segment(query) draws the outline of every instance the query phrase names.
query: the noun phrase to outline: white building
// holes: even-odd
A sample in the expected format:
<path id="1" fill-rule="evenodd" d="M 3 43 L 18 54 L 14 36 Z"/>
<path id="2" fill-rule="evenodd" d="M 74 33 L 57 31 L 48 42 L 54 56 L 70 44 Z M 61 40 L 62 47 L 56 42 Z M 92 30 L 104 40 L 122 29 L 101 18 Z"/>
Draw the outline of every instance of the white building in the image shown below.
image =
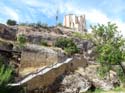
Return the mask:
<path id="1" fill-rule="evenodd" d="M 73 14 L 67 14 L 69 15 L 65 15 L 64 19 L 63 26 L 72 28 L 73 29 L 77 31 L 84 32 L 86 31 L 86 24 L 85 15 L 77 16 Z"/>

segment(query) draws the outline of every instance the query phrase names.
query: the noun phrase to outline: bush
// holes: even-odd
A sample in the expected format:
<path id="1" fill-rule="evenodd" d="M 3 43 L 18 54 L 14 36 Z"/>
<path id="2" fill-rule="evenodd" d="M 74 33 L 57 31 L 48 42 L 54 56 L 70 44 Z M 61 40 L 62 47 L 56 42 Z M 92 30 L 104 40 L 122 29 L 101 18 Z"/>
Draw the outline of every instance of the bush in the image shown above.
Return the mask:
<path id="1" fill-rule="evenodd" d="M 8 19 L 7 21 L 7 25 L 13 26 L 17 24 L 18 23 L 14 20 Z"/>
<path id="2" fill-rule="evenodd" d="M 41 27 L 46 28 L 48 28 L 48 24 L 46 23 L 41 23 Z"/>
<path id="3" fill-rule="evenodd" d="M 47 41 L 43 41 L 45 40 L 41 41 L 41 45 L 46 46 L 48 46 Z"/>
<path id="4" fill-rule="evenodd" d="M 62 23 L 58 23 L 57 26 L 63 26 Z"/>
<path id="5" fill-rule="evenodd" d="M 18 43 L 22 45 L 26 43 L 26 39 L 25 35 L 19 35 L 17 39 L 17 41 L 20 42 Z"/>
<path id="6" fill-rule="evenodd" d="M 69 46 L 71 47 L 68 47 L 64 49 L 67 54 L 70 55 L 75 54 L 73 53 L 78 53 L 79 52 L 78 48 L 74 46 Z"/>
<path id="7" fill-rule="evenodd" d="M 69 55 L 71 55 L 75 53 L 78 53 L 78 49 L 76 45 L 73 41 L 72 39 L 66 38 L 61 38 L 57 39 L 57 41 L 55 42 L 55 46 L 58 47 L 59 47 L 65 50 L 65 52 Z"/>
<path id="8" fill-rule="evenodd" d="M 27 23 L 19 23 L 19 26 L 29 26 L 29 24 Z"/>

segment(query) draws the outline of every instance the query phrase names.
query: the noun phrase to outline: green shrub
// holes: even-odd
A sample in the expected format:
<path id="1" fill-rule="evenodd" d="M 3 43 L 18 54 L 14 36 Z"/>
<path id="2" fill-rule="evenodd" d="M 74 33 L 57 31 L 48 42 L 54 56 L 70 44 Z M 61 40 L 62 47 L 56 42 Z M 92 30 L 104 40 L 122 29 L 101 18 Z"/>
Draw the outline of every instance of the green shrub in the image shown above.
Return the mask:
<path id="1" fill-rule="evenodd" d="M 71 47 L 68 47 L 64 49 L 67 54 L 70 55 L 75 54 L 73 53 L 78 53 L 78 48 L 74 46 L 69 46 Z"/>
<path id="2" fill-rule="evenodd" d="M 13 26 L 17 24 L 18 23 L 14 20 L 8 19 L 7 21 L 7 25 L 9 25 Z"/>
<path id="3" fill-rule="evenodd" d="M 62 23 L 58 23 L 57 26 L 63 26 Z"/>
<path id="4" fill-rule="evenodd" d="M 26 39 L 25 35 L 20 35 L 17 37 L 17 41 L 20 42 L 18 43 L 22 45 L 26 43 Z"/>
<path id="5" fill-rule="evenodd" d="M 41 43 L 41 45 L 46 46 L 48 46 L 47 41 L 42 40 Z"/>
<path id="6" fill-rule="evenodd" d="M 19 26 L 26 26 L 26 24 L 24 23 L 20 23 Z"/>
<path id="7" fill-rule="evenodd" d="M 48 28 L 48 24 L 46 23 L 42 23 L 39 21 L 33 25 L 37 26 L 35 27 L 39 27 Z"/>
<path id="8" fill-rule="evenodd" d="M 73 32 L 72 36 L 75 38 L 84 39 L 82 40 L 86 39 L 85 36 L 86 38 L 85 34 L 81 34 L 80 32 Z"/>
<path id="9" fill-rule="evenodd" d="M 71 55 L 75 53 L 78 53 L 78 49 L 76 45 L 73 41 L 72 39 L 68 38 L 61 38 L 57 39 L 57 41 L 55 42 L 55 46 L 58 47 L 59 47 L 65 50 L 65 52 L 69 55 Z"/>

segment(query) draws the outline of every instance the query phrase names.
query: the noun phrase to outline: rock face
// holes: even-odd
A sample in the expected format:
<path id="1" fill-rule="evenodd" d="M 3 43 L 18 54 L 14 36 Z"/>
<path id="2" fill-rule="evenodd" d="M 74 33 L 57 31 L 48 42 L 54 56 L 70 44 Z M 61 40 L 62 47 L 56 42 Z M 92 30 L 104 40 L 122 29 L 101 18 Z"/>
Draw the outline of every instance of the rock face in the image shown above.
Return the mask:
<path id="1" fill-rule="evenodd" d="M 85 69 L 81 68 L 76 72 L 78 72 L 82 75 L 88 78 L 89 81 L 93 83 L 92 84 L 96 87 L 94 88 L 100 88 L 107 91 L 108 90 L 110 90 L 114 88 L 116 84 L 119 84 L 119 81 L 117 76 L 115 72 L 111 71 L 110 74 L 110 80 L 107 76 L 105 79 L 101 79 L 97 73 L 97 69 L 99 65 L 90 65 Z"/>
<path id="2" fill-rule="evenodd" d="M 30 70 L 31 68 L 35 70 L 36 69 L 46 66 L 50 66 L 58 62 L 61 62 L 65 60 L 66 58 L 66 56 L 65 56 L 63 51 L 60 49 L 61 50 L 57 49 L 54 49 L 45 47 L 32 44 L 29 44 L 25 45 L 21 55 L 20 70 L 21 73 L 23 71 L 24 73 L 26 69 L 27 71 L 29 67 Z M 27 72 L 31 72 L 33 71 L 29 71 Z"/>
<path id="3" fill-rule="evenodd" d="M 51 43 L 51 45 L 53 45 L 56 39 L 60 37 L 67 37 L 72 34 L 72 33 L 71 29 L 68 29 L 68 32 L 66 28 L 56 27 L 50 27 L 44 28 L 40 27 L 38 28 L 32 27 L 18 26 L 18 34 L 16 35 L 23 34 L 27 37 L 27 41 L 30 43 L 35 44 L 41 44 L 42 41 L 45 41 Z"/>
<path id="4" fill-rule="evenodd" d="M 4 39 L 11 40 L 16 40 L 16 35 L 17 29 L 16 28 L 12 28 L 7 26 L 3 24 L 0 24 L 0 37 Z"/>
<path id="5" fill-rule="evenodd" d="M 13 44 L 1 41 L 0 42 L 0 49 L 8 50 L 12 50 L 13 48 Z"/>
<path id="6" fill-rule="evenodd" d="M 9 64 L 9 59 L 12 57 L 11 54 L 3 51 L 1 50 L 12 50 L 13 46 L 12 44 L 0 41 L 0 51 L 1 49 L 0 54 L 0 59 L 1 61 L 1 58 L 4 63 L 5 64 Z"/>
<path id="7" fill-rule="evenodd" d="M 83 49 L 84 52 L 87 52 L 87 50 L 91 49 L 93 45 L 89 40 L 83 40 L 76 38 L 74 38 L 74 41 L 79 48 L 82 49 Z"/>
<path id="8" fill-rule="evenodd" d="M 70 74 L 64 77 L 64 78 L 61 84 L 62 86 L 63 87 L 60 87 L 60 91 L 62 91 L 58 93 L 79 93 L 86 92 L 91 86 L 91 82 L 87 81 L 89 80 L 87 79 L 78 73 L 73 73 L 75 74 Z"/>
<path id="9" fill-rule="evenodd" d="M 85 68 L 86 69 L 80 67 L 80 68 L 73 73 L 65 76 L 61 83 L 61 87 L 59 88 L 59 92 L 57 93 L 83 93 L 89 90 L 94 89 L 93 91 L 97 88 L 99 88 L 106 91 L 110 90 L 114 88 L 116 84 L 119 84 L 118 77 L 117 77 L 115 72 L 111 71 L 110 72 L 110 80 L 107 76 L 105 79 L 101 79 L 97 74 L 97 71 L 98 65 L 89 65 L 89 66 Z"/>

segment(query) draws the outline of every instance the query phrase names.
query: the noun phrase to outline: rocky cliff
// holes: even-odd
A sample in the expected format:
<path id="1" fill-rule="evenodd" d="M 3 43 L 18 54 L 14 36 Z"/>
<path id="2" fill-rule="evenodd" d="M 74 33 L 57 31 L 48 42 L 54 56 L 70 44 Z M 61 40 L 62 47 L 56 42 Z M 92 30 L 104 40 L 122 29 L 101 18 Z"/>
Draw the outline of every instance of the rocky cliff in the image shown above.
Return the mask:
<path id="1" fill-rule="evenodd" d="M 17 28 L 15 27 L 9 27 L 3 24 L 0 24 L 0 37 L 7 40 L 12 40 L 12 41 L 16 40 L 16 38 Z"/>

